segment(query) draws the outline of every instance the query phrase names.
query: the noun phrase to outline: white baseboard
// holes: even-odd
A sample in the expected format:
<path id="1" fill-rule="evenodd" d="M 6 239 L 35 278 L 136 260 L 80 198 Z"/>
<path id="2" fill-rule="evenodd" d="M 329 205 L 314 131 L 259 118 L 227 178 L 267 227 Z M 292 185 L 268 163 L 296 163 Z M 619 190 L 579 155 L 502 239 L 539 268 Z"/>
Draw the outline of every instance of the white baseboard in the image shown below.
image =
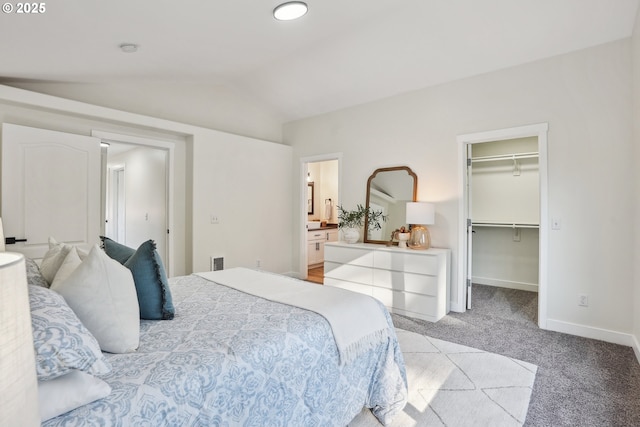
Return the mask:
<path id="1" fill-rule="evenodd" d="M 636 338 L 631 334 L 624 333 L 593 327 L 566 322 L 552 319 L 547 319 L 547 325 L 546 329 L 553 331 L 599 340 L 616 344 L 632 347 L 639 362 L 640 362 L 640 347 Z"/>
<path id="2" fill-rule="evenodd" d="M 636 358 L 640 364 L 640 344 L 636 336 L 634 335 L 632 335 L 633 343 L 632 347 L 634 351 Z"/>
<path id="3" fill-rule="evenodd" d="M 302 275 L 298 272 L 294 271 L 287 271 L 289 272 L 280 273 L 283 275 L 288 276 L 293 278 L 302 279 Z"/>
<path id="4" fill-rule="evenodd" d="M 534 292 L 538 292 L 538 284 L 532 283 L 509 281 L 499 279 L 480 277 L 475 277 L 475 275 L 472 279 L 472 283 L 476 284 L 492 286 L 520 290 Z"/>
<path id="5" fill-rule="evenodd" d="M 466 305 L 464 304 L 460 305 L 456 302 L 454 301 L 450 301 L 450 311 L 462 313 L 466 312 Z"/>

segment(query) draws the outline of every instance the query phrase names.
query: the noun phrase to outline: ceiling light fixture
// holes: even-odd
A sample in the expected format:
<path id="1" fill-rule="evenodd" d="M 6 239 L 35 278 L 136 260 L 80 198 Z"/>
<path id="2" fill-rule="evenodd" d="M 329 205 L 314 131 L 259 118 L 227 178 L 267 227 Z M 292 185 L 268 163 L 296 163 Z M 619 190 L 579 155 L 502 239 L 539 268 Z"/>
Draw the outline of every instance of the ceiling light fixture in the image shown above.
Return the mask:
<path id="1" fill-rule="evenodd" d="M 292 1 L 281 4 L 274 9 L 273 12 L 275 19 L 285 21 L 298 19 L 307 13 L 308 8 L 306 3 L 299 1 Z"/>
<path id="2" fill-rule="evenodd" d="M 124 43 L 119 46 L 122 51 L 126 53 L 132 53 L 137 52 L 138 48 L 138 46 L 137 44 L 129 43 Z"/>

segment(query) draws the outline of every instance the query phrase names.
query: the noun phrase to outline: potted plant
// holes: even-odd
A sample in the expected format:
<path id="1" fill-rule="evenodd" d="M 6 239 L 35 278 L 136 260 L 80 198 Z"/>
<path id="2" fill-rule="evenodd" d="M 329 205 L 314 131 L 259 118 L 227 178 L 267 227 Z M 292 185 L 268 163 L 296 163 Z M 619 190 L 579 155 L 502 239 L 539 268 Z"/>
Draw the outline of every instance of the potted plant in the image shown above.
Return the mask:
<path id="1" fill-rule="evenodd" d="M 381 229 L 381 222 L 385 222 L 388 216 L 384 215 L 382 211 L 375 211 L 369 207 L 365 207 L 358 203 L 356 210 L 345 210 L 342 206 L 338 206 L 339 213 L 338 218 L 339 221 L 338 226 L 343 232 L 343 236 L 347 243 L 354 243 L 358 241 L 360 236 L 360 232 L 359 230 L 364 224 L 365 218 L 368 222 L 368 228 L 375 230 Z"/>

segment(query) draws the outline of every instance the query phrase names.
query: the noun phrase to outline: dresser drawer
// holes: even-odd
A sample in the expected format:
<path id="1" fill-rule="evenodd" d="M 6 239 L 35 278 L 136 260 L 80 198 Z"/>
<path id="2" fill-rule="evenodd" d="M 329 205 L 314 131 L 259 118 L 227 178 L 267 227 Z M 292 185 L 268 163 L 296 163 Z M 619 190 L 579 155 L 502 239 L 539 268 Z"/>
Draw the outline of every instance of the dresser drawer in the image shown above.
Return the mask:
<path id="1" fill-rule="evenodd" d="M 356 283 L 348 282 L 343 281 L 325 277 L 324 280 L 324 286 L 332 286 L 351 291 L 356 292 L 370 296 L 372 296 L 372 287 L 368 285 L 364 285 Z"/>
<path id="2" fill-rule="evenodd" d="M 437 296 L 439 291 L 438 286 L 439 281 L 438 277 L 426 275 L 397 271 L 374 269 L 373 276 L 373 285 L 379 287 L 391 289 L 398 291 L 403 291 L 428 295 L 433 296 Z"/>
<path id="3" fill-rule="evenodd" d="M 401 292 L 385 289 L 373 287 L 373 297 L 381 301 L 385 306 L 390 307 L 392 311 L 397 309 L 401 312 L 415 313 L 432 318 L 439 318 L 441 316 L 438 310 L 438 298 L 430 296 Z"/>
<path id="4" fill-rule="evenodd" d="M 356 265 L 368 267 L 373 267 L 373 251 L 354 247 L 354 248 L 342 246 L 336 246 L 329 244 L 325 244 L 325 260 L 336 263 Z"/>
<path id="5" fill-rule="evenodd" d="M 373 282 L 373 273 L 371 268 L 348 264 L 343 264 L 327 261 L 325 259 L 324 268 L 324 276 L 326 280 L 328 278 L 364 284 L 371 286 Z"/>
<path id="6" fill-rule="evenodd" d="M 381 269 L 421 274 L 438 275 L 440 268 L 439 257 L 437 256 L 422 254 L 415 254 L 405 251 L 401 252 L 383 251 L 378 251 L 374 253 L 374 267 Z"/>

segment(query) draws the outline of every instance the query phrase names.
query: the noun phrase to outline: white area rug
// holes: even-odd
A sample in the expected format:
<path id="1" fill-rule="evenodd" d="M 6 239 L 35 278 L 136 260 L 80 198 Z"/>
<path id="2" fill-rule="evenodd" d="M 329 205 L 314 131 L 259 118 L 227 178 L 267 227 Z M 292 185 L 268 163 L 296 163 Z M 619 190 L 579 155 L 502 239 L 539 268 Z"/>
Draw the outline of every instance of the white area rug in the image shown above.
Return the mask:
<path id="1" fill-rule="evenodd" d="M 537 369 L 536 365 L 499 355 L 402 330 L 396 329 L 398 338 L 405 360 L 409 390 L 408 402 L 403 412 L 397 415 L 390 425 L 394 427 L 431 426 L 462 427 L 467 426 L 522 426 L 525 420 Z M 349 425 L 349 427 L 370 427 L 381 426 L 369 410 L 364 410 Z"/>

